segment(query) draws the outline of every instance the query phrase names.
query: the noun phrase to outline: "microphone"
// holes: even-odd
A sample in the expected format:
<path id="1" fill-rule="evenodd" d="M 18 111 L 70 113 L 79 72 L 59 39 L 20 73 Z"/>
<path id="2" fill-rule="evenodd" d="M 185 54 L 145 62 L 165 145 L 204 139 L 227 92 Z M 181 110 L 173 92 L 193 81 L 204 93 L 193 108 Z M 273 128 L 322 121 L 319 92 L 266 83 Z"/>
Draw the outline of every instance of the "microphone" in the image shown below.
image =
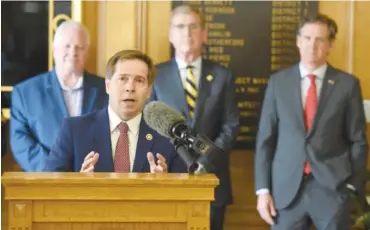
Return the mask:
<path id="1" fill-rule="evenodd" d="M 143 115 L 145 121 L 149 127 L 157 131 L 161 135 L 170 139 L 174 139 L 175 136 L 172 130 L 175 127 L 179 126 L 179 129 L 184 129 L 185 131 L 188 127 L 181 124 L 185 124 L 186 120 L 181 114 L 171 107 L 166 104 L 162 102 L 156 101 L 152 101 L 147 104 L 144 108 Z M 180 133 L 176 133 L 176 136 L 182 134 Z"/>
<path id="2" fill-rule="evenodd" d="M 218 147 L 204 135 L 193 135 L 193 131 L 186 125 L 186 120 L 179 112 L 162 102 L 156 101 L 152 101 L 145 106 L 144 111 L 144 119 L 148 126 L 156 131 L 163 136 L 169 138 L 174 145 L 176 150 L 187 166 L 190 173 L 215 172 L 218 165 L 222 165 L 224 161 L 223 157 L 227 156 L 223 152 L 223 150 Z"/>
<path id="3" fill-rule="evenodd" d="M 148 126 L 157 131 L 161 135 L 170 139 L 172 144 L 174 145 L 175 149 L 188 168 L 188 172 L 193 173 L 199 168 L 199 164 L 195 160 L 194 156 L 189 153 L 189 150 L 184 141 L 177 139 L 172 134 L 172 130 L 174 126 L 177 127 L 185 122 L 185 118 L 182 116 L 175 110 L 166 104 L 161 102 L 154 101 L 147 104 L 144 109 L 143 114 L 144 119 Z"/>

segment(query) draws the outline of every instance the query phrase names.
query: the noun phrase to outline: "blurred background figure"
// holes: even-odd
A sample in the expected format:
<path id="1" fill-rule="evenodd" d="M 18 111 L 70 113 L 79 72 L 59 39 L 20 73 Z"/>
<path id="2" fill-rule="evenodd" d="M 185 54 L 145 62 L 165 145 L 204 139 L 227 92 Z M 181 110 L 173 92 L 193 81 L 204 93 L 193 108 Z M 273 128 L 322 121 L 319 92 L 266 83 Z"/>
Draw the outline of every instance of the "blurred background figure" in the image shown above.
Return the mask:
<path id="1" fill-rule="evenodd" d="M 270 225 L 273 230 L 297 229 L 308 229 L 311 223 L 319 230 L 350 230 L 349 193 L 348 186 L 354 187 L 361 195 L 364 202 L 365 196 L 365 184 L 366 166 L 368 155 L 368 145 L 366 137 L 366 123 L 364 114 L 363 99 L 359 79 L 328 64 L 327 58 L 334 45 L 338 29 L 336 22 L 327 16 L 319 14 L 315 16 L 304 18 L 301 23 L 297 35 L 297 45 L 300 55 L 300 63 L 271 75 L 264 99 L 257 139 L 257 144 L 255 160 L 255 174 L 256 192 L 258 196 L 257 208 L 262 219 Z"/>
<path id="2" fill-rule="evenodd" d="M 215 188 L 215 200 L 212 204 L 211 209 L 211 230 L 222 230 L 227 206 L 232 203 L 232 197 L 229 164 L 229 155 L 236 140 L 239 129 L 239 111 L 237 106 L 235 85 L 233 77 L 230 70 L 214 62 L 202 59 L 202 48 L 204 43 L 207 39 L 207 31 L 203 17 L 197 9 L 187 5 L 183 5 L 173 9 L 169 33 L 169 38 L 174 48 L 175 56 L 172 60 L 158 65 L 157 78 L 155 82 L 150 100 L 157 100 L 165 103 L 182 113 L 187 119 L 188 125 L 192 128 L 195 133 L 201 134 L 206 136 L 225 152 L 222 157 L 224 164 L 211 173 L 215 173 L 220 181 L 220 185 Z"/>
<path id="3" fill-rule="evenodd" d="M 52 71 L 41 74 L 18 84 L 13 89 L 11 99 L 10 132 L 10 141 L 11 149 L 15 159 L 21 168 L 25 171 L 39 171 L 41 166 L 42 159 L 48 155 L 51 147 L 55 140 L 64 118 L 70 116 L 76 116 L 94 111 L 107 105 L 107 97 L 105 91 L 104 79 L 84 71 L 90 43 L 90 37 L 88 32 L 83 25 L 70 20 L 62 23 L 57 29 L 54 36 L 53 45 L 53 55 L 55 63 L 55 67 Z"/>

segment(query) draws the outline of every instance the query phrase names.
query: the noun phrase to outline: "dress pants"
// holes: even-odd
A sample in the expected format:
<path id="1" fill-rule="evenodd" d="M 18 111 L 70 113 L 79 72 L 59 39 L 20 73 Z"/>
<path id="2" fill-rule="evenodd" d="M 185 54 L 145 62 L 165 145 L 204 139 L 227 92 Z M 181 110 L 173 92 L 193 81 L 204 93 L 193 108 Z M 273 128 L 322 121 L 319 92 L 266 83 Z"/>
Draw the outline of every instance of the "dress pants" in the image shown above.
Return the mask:
<path id="1" fill-rule="evenodd" d="M 273 230 L 308 230 L 312 224 L 318 230 L 350 230 L 349 191 L 344 187 L 339 191 L 341 192 L 331 190 L 317 183 L 313 176 L 305 176 L 302 183 L 300 190 L 293 202 L 286 208 L 277 211 L 277 215 L 275 219 L 275 224 L 270 228 Z"/>

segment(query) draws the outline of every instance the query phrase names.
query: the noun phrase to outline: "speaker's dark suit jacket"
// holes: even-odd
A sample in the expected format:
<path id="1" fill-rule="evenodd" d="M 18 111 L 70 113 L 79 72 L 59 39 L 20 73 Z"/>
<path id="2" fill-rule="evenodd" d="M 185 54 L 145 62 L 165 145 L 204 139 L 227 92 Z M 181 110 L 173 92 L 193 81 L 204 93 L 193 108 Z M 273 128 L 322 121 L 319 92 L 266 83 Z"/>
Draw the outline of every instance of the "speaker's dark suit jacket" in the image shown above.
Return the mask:
<path id="1" fill-rule="evenodd" d="M 10 134 L 10 139 L 11 149 L 16 161 L 24 171 L 40 171 L 42 167 L 41 163 L 44 157 L 48 156 L 51 147 L 54 142 L 59 131 L 64 118 L 69 116 L 68 112 L 59 82 L 57 78 L 55 70 L 41 74 L 19 84 L 15 86 L 12 92 L 11 103 Z M 100 77 L 86 73 L 84 73 L 83 88 L 82 114 L 95 111 L 106 106 L 108 99 L 105 89 L 104 79 Z"/>
<path id="2" fill-rule="evenodd" d="M 99 158 L 94 169 L 95 172 L 114 172 L 114 164 L 111 143 L 111 134 L 109 124 L 108 110 L 106 108 L 96 112 L 77 117 L 73 117 L 65 119 L 60 132 L 55 143 L 51 149 L 50 155 L 45 159 L 43 171 L 70 171 L 79 172 L 86 156 L 89 152 L 94 151 L 99 153 Z M 166 158 L 169 172 L 183 172 L 186 170 L 185 165 L 176 152 L 170 140 L 160 135 L 149 127 L 142 118 L 140 125 L 138 141 L 132 172 L 150 172 L 150 167 L 147 158 L 147 153 L 152 152 L 153 154 L 160 153 Z"/>
<path id="3" fill-rule="evenodd" d="M 192 127 L 194 132 L 205 135 L 224 151 L 224 159 L 223 163 L 215 172 L 220 181 L 220 185 L 215 189 L 215 200 L 214 205 L 224 206 L 228 204 L 232 203 L 232 198 L 229 167 L 229 154 L 235 142 L 239 129 L 239 113 L 236 100 L 235 81 L 230 71 L 216 63 L 202 59 L 201 76 L 199 82 L 194 119 L 190 119 L 188 106 L 185 97 L 185 93 L 177 63 L 174 58 L 168 62 L 157 65 L 157 74 L 150 100 L 157 100 L 165 103 L 182 113 L 187 119 L 189 127 Z"/>
<path id="4" fill-rule="evenodd" d="M 364 172 L 366 168 L 368 149 L 366 137 L 366 127 L 362 97 L 359 81 L 354 77 L 329 65 L 325 74 L 318 102 L 318 106 L 312 127 L 307 133 L 305 128 L 304 117 L 304 111 L 301 98 L 301 77 L 298 64 L 273 75 L 268 85 L 263 104 L 257 140 L 257 146 L 255 160 L 255 176 L 256 190 L 266 188 L 271 191 L 277 208 L 284 208 L 290 204 L 298 192 L 303 176 L 304 160 L 309 161 L 314 179 L 323 186 L 339 193 L 346 193 L 345 184 L 350 183 L 360 190 L 364 190 Z"/>

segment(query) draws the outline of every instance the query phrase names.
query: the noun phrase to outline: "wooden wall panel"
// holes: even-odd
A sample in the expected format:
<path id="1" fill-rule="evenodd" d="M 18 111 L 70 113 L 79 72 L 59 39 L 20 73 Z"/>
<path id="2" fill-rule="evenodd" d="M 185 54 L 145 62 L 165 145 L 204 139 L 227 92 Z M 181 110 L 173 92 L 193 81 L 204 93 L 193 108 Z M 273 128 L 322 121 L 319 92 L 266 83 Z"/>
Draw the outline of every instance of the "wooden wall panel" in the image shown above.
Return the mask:
<path id="1" fill-rule="evenodd" d="M 370 24 L 370 2 L 360 1 L 343 1 L 337 2 L 325 1 L 320 3 L 320 11 L 332 17 L 337 23 L 339 28 L 338 35 L 334 48 L 329 58 L 329 62 L 338 68 L 342 69 L 357 76 L 361 82 L 362 92 L 364 99 L 370 100 L 370 70 L 369 65 L 370 59 L 367 54 L 370 53 L 370 30 L 368 29 Z M 367 126 L 367 139 L 370 144 L 370 123 Z M 368 160 L 368 168 L 370 168 L 370 157 Z"/>
<path id="2" fill-rule="evenodd" d="M 267 229 L 267 225 L 261 220 L 256 209 L 256 198 L 254 190 L 254 152 L 248 151 L 238 150 L 240 151 L 233 151 L 230 156 L 231 157 L 230 162 L 231 173 L 232 183 L 232 187 L 234 202 L 231 206 L 228 207 L 227 214 L 225 218 L 225 230 L 232 230 L 247 229 L 260 230 Z"/>
<path id="3" fill-rule="evenodd" d="M 369 67 L 370 59 L 370 23 L 370 1 L 355 1 L 354 4 L 354 34 L 353 61 L 353 72 L 356 76 L 360 78 L 364 97 L 370 100 L 370 65 Z"/>
<path id="4" fill-rule="evenodd" d="M 124 49 L 136 49 L 138 44 L 137 31 L 137 3 L 134 1 L 98 1 L 98 33 L 97 56 L 97 73 L 102 76 L 105 76 L 105 69 L 106 63 L 111 56 L 118 51 Z"/>
<path id="5" fill-rule="evenodd" d="M 324 1 L 319 3 L 319 11 L 324 14 L 328 15 L 336 21 L 339 27 L 337 37 L 332 51 L 329 57 L 329 61 L 332 65 L 345 71 L 349 71 L 350 56 L 348 55 L 350 47 L 349 46 L 349 42 L 348 38 L 350 27 L 349 23 L 350 13 L 349 8 L 350 10 L 350 2 L 346 1 Z"/>
<path id="6" fill-rule="evenodd" d="M 181 230 L 186 230 L 186 224 L 178 223 L 172 223 L 165 226 L 157 223 L 150 224 L 148 223 L 92 223 L 94 224 L 88 223 L 60 223 L 56 228 L 56 224 L 40 223 L 34 223 L 32 229 L 35 230 L 106 230 L 110 229 L 115 230 L 122 229 L 149 230 L 174 230 L 172 229 Z"/>
<path id="7" fill-rule="evenodd" d="M 370 66 L 369 68 L 370 59 L 369 55 L 370 51 L 370 2 L 360 1 L 354 1 L 354 17 L 353 30 L 354 28 L 353 37 L 354 41 L 353 46 L 353 73 L 361 80 L 362 93 L 365 99 L 370 100 Z M 368 143 L 370 143 L 370 123 L 368 123 L 367 130 L 367 135 Z M 370 170 L 370 156 L 368 159 L 368 167 Z"/>
<path id="8" fill-rule="evenodd" d="M 159 1 L 161 2 L 153 1 L 149 1 L 148 5 L 147 36 L 147 53 L 153 58 L 155 63 L 164 62 L 170 58 L 170 47 L 168 35 L 170 19 L 171 10 L 171 6 L 170 2 L 166 1 Z"/>
<path id="9" fill-rule="evenodd" d="M 82 4 L 82 13 L 83 11 L 82 18 L 81 23 L 82 23 L 87 27 L 90 34 L 90 47 L 88 60 L 86 68 L 86 70 L 90 72 L 91 73 L 96 74 L 97 72 L 97 52 L 98 38 L 99 40 L 98 33 L 98 2 L 96 1 L 83 1 Z"/>

